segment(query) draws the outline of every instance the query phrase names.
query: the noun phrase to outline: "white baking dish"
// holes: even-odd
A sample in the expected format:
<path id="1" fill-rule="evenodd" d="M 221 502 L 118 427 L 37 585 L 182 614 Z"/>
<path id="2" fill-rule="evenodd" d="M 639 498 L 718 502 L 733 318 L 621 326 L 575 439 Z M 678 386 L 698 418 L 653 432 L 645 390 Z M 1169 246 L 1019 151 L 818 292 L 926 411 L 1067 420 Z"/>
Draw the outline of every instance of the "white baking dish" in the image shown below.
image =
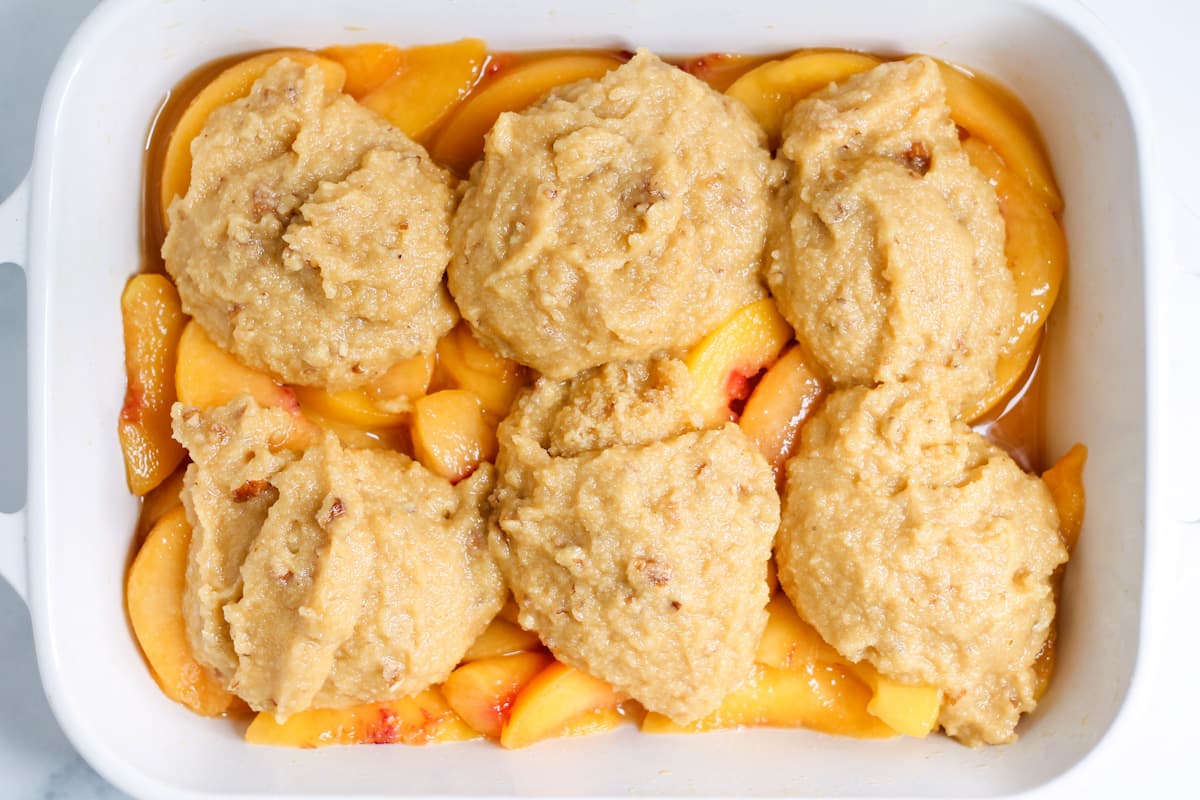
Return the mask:
<path id="1" fill-rule="evenodd" d="M 1151 577 L 1163 533 L 1163 349 L 1164 267 L 1158 260 L 1144 111 L 1104 33 L 1076 6 L 1010 2 L 981 4 L 863 0 L 807 4 L 768 0 L 497 3 L 491 0 L 402 4 L 357 0 L 336 3 L 116 0 L 100 7 L 69 45 L 46 92 L 31 178 L 0 212 L 0 257 L 28 267 L 30 346 L 30 458 L 28 506 L 22 514 L 0 516 L 0 568 L 31 604 L 42 677 L 53 708 L 73 743 L 106 778 L 140 797 L 379 795 L 455 795 L 996 796 L 1043 787 L 1076 767 L 1117 724 L 1123 703 L 1136 691 L 1140 641 L 1161 595 Z M 630 730 L 592 739 L 548 742 L 517 753 L 488 744 L 291 751 L 246 746 L 230 724 L 195 717 L 160 694 L 145 667 L 127 627 L 121 590 L 138 503 L 127 494 L 115 430 L 124 384 L 118 294 L 138 266 L 143 147 L 148 127 L 166 92 L 190 70 L 221 55 L 262 48 L 362 41 L 435 42 L 467 35 L 484 36 L 496 49 L 645 45 L 659 52 L 776 51 L 815 44 L 888 52 L 924 51 L 979 67 L 1011 84 L 1035 112 L 1054 159 L 1067 206 L 1072 271 L 1048 336 L 1048 449 L 1055 455 L 1077 440 L 1090 445 L 1088 521 L 1063 592 L 1058 678 L 1016 745 L 972 751 L 944 739 L 861 742 L 796 731 L 744 731 L 693 737 L 648 737 Z"/>

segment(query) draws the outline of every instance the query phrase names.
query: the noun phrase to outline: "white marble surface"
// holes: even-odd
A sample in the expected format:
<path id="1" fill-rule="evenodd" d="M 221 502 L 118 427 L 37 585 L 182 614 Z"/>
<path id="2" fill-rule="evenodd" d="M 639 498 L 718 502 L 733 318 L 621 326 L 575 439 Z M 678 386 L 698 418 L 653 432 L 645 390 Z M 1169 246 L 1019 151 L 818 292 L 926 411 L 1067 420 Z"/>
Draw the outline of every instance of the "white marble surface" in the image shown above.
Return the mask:
<path id="1" fill-rule="evenodd" d="M 1200 530 L 1176 524 L 1171 531 L 1174 569 L 1161 577 L 1179 583 L 1175 619 L 1163 621 L 1160 629 L 1174 627 L 1176 635 L 1155 643 L 1147 663 L 1147 696 L 1129 712 L 1137 724 L 1122 727 L 1125 733 L 1105 742 L 1097 756 L 1048 792 L 1046 796 L 1127 797 L 1137 793 L 1149 797 L 1200 797 L 1195 767 L 1196 720 L 1200 715 L 1200 695 L 1191 687 L 1200 653 L 1195 617 L 1200 608 Z M 0 800 L 106 800 L 123 797 L 80 759 L 52 717 L 38 678 L 28 612 L 18 597 L 0 581 Z M 1192 143 L 1200 124 L 1195 89 L 1186 85 L 1195 76 L 1194 46 L 1200 35 L 1200 4 L 1184 0 L 1131 3 L 1121 0 L 1083 0 L 1115 33 L 1142 77 L 1157 123 L 1157 131 L 1176 195 L 1184 205 L 1176 220 L 1184 230 L 1200 234 L 1200 202 L 1194 188 L 1200 184 L 1200 159 Z M 44 84 L 63 44 L 96 0 L 0 0 L 0 107 L 5 113 L 0 129 L 0 197 L 6 196 L 17 184 L 30 162 L 35 118 Z M 14 422 L 23 418 L 22 383 L 11 378 L 21 370 L 13 358 L 22 324 L 20 273 L 0 267 L 0 374 L 7 377 L 0 385 L 0 510 L 19 508 L 24 489 L 22 436 Z"/>

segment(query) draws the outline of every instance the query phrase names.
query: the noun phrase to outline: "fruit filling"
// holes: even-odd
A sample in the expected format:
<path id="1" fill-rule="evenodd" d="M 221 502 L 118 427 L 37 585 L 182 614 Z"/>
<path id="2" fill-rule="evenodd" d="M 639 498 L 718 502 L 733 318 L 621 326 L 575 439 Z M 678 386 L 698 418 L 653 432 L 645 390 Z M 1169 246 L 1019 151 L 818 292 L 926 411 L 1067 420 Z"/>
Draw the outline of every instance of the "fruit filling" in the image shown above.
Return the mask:
<path id="1" fill-rule="evenodd" d="M 647 51 L 494 52 L 473 39 L 405 48 L 379 43 L 257 53 L 200 69 L 159 113 L 147 161 L 143 267 L 121 295 L 128 387 L 117 425 L 130 489 L 143 503 L 125 599 L 133 633 L 162 692 L 196 714 L 226 717 L 253 744 L 291 746 L 491 740 L 509 749 L 634 725 L 653 735 L 766 725 L 867 739 L 945 733 L 969 745 L 1007 742 L 1047 689 L 1055 660 L 1055 614 L 1062 572 L 1083 526 L 1085 448 L 1077 445 L 1041 476 L 1041 342 L 1067 267 L 1061 195 L 1030 114 L 994 82 L 922 55 L 899 59 L 846 51 L 804 50 L 773 56 L 716 53 L 665 61 Z"/>

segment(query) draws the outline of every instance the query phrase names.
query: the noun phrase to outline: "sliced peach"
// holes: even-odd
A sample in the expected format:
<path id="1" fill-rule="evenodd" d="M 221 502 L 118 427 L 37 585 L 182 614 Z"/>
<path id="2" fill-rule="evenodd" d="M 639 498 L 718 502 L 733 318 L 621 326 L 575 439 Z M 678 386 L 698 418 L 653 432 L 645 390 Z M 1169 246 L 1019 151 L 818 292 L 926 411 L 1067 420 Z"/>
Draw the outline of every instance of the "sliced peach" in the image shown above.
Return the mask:
<path id="1" fill-rule="evenodd" d="M 519 111 L 533 104 L 555 87 L 590 78 L 597 78 L 624 63 L 617 56 L 600 54 L 573 54 L 547 57 L 524 63 L 500 72 L 495 79 L 477 91 L 453 113 L 431 143 L 430 152 L 434 160 L 464 175 L 483 153 L 484 138 L 502 112 Z"/>
<path id="2" fill-rule="evenodd" d="M 964 416 L 971 424 L 975 424 L 991 414 L 1021 385 L 1035 363 L 1041 344 L 1040 330 L 1028 343 L 1001 353 L 997 365 L 993 382 L 985 394 Z"/>
<path id="3" fill-rule="evenodd" d="M 185 195 L 190 183 L 192 162 L 191 143 L 201 131 L 212 112 L 219 107 L 249 95 L 255 82 L 265 74 L 270 67 L 282 58 L 289 58 L 305 66 L 317 65 L 322 68 L 326 87 L 332 91 L 341 90 L 346 78 L 345 69 L 338 63 L 304 50 L 283 50 L 264 53 L 251 57 L 228 68 L 209 83 L 192 99 L 172 131 L 165 154 L 160 191 L 160 200 L 164 226 L 169 226 L 167 211 L 175 197 Z"/>
<path id="4" fill-rule="evenodd" d="M 520 389 L 527 384 L 527 371 L 514 361 L 497 355 L 480 345 L 467 324 L 463 321 L 439 341 L 437 349 L 439 370 L 443 373 L 440 381 L 450 387 L 469 390 L 479 397 L 484 409 L 497 420 L 505 416 Z"/>
<path id="5" fill-rule="evenodd" d="M 782 485 L 785 463 L 799 444 L 799 432 L 804 423 L 816 408 L 825 391 L 823 383 L 818 379 L 816 371 L 799 345 L 792 345 L 764 374 L 747 400 L 738 421 L 739 426 L 756 443 L 776 474 L 777 484 Z"/>
<path id="6" fill-rule="evenodd" d="M 497 442 L 495 430 L 485 417 L 482 405 L 478 397 L 471 392 L 458 388 L 435 392 L 415 401 L 412 418 L 412 437 L 414 457 L 424 466 L 439 475 L 456 482 L 470 475 L 480 462 L 494 460 L 497 450 Z"/>
<path id="7" fill-rule="evenodd" d="M 331 46 L 319 51 L 320 55 L 342 65 L 346 74 L 343 90 L 357 100 L 377 88 L 393 75 L 399 69 L 404 57 L 402 50 L 394 45 L 383 43 L 366 43 L 357 45 Z"/>
<path id="8" fill-rule="evenodd" d="M 1069 552 L 1073 549 L 1080 534 L 1084 518 L 1086 503 L 1086 495 L 1083 482 L 1083 472 L 1088 453 L 1086 445 L 1076 444 L 1049 469 L 1043 473 L 1042 478 L 1050 490 L 1058 511 L 1060 526 L 1060 535 Z"/>
<path id="9" fill-rule="evenodd" d="M 693 406 L 703 414 L 707 424 L 714 425 L 734 419 L 736 415 L 731 405 L 748 397 L 751 387 L 750 381 L 762 370 L 774 363 L 793 335 L 792 329 L 778 311 L 773 300 L 765 298 L 742 307 L 688 351 L 685 361 L 693 381 Z"/>
<path id="10" fill-rule="evenodd" d="M 480 659 L 462 665 L 455 669 L 441 686 L 448 703 L 468 725 L 487 736 L 498 738 L 518 694 L 534 677 L 545 669 L 554 659 L 546 652 L 526 652 Z"/>
<path id="11" fill-rule="evenodd" d="M 878 65 L 878 59 L 864 54 L 848 52 L 802 52 L 785 59 L 771 61 L 748 72 L 737 80 L 726 90 L 726 94 L 739 100 L 746 105 L 767 133 L 772 147 L 779 144 L 784 116 L 797 101 L 831 84 Z"/>
<path id="12" fill-rule="evenodd" d="M 293 424 L 286 446 L 302 448 L 311 443 L 319 432 L 318 428 L 302 414 L 294 390 L 276 381 L 268 374 L 249 368 L 217 346 L 194 320 L 186 326 L 180 339 L 178 361 L 175 377 L 178 400 L 188 406 L 207 408 L 223 405 L 243 394 L 250 394 L 260 405 L 280 408 L 292 414 Z"/>
<path id="13" fill-rule="evenodd" d="M 1027 115 L 1014 114 L 1003 97 L 990 90 L 986 82 L 977 79 L 965 69 L 939 61 L 938 65 L 946 88 L 946 97 L 952 118 L 957 125 L 986 142 L 997 152 L 1007 166 L 1025 180 L 1052 213 L 1057 213 L 1063 209 L 1063 201 L 1056 184 L 1051 166 L 1036 130 L 1027 120 Z"/>
<path id="14" fill-rule="evenodd" d="M 252 744 L 309 748 L 341 744 L 386 744 L 401 743 L 410 745 L 471 740 L 480 737 L 448 705 L 438 689 L 430 688 L 414 696 L 383 702 L 363 704 L 344 709 L 311 710 L 291 715 L 286 721 L 280 722 L 269 712 L 258 713 L 245 732 L 245 740 Z"/>
<path id="15" fill-rule="evenodd" d="M 872 691 L 872 697 L 867 706 L 868 711 L 898 733 L 922 739 L 936 728 L 942 700 L 941 691 L 932 686 L 903 684 L 880 674 L 869 662 L 863 661 L 850 665 L 850 671 Z"/>
<path id="16" fill-rule="evenodd" d="M 603 709 L 615 709 L 623 698 L 607 683 L 555 660 L 536 676 L 518 693 L 499 738 L 503 747 L 513 749 L 524 747 L 546 738 L 557 736 L 571 723 L 588 714 Z"/>
<path id="17" fill-rule="evenodd" d="M 748 72 L 765 62 L 767 57 L 725 53 L 710 53 L 685 60 L 680 66 L 686 72 L 703 81 L 718 92 L 724 92 L 736 81 Z"/>
<path id="18" fill-rule="evenodd" d="M 510 621 L 497 616 L 474 642 L 463 657 L 464 662 L 534 650 L 541 648 L 540 639 L 535 632 L 527 631 Z"/>
<path id="19" fill-rule="evenodd" d="M 162 690 L 168 697 L 205 716 L 219 715 L 229 707 L 233 697 L 218 684 L 214 676 L 193 658 L 184 623 L 182 608 L 191 532 L 183 507 L 179 506 L 163 516 L 151 531 L 130 568 L 126 588 L 126 603 L 133 632 Z"/>
<path id="20" fill-rule="evenodd" d="M 337 435 L 343 446 L 360 449 L 387 449 L 412 455 L 411 437 L 407 428 L 402 425 L 391 427 L 364 427 L 326 416 L 310 407 L 305 407 L 302 414 L 317 427 L 312 430 L 321 429 L 331 431 Z"/>
<path id="21" fill-rule="evenodd" d="M 175 471 L 152 490 L 143 496 L 142 507 L 138 522 L 138 529 L 139 535 L 146 533 L 167 513 L 180 505 L 182 501 L 180 495 L 186 470 L 186 464 L 181 464 Z"/>
<path id="22" fill-rule="evenodd" d="M 313 412 L 323 417 L 342 421 L 364 428 L 394 427 L 403 424 L 406 418 L 404 414 L 384 410 L 375 403 L 370 393 L 364 389 L 354 389 L 335 392 L 329 392 L 321 388 L 297 386 L 293 390 L 302 410 L 306 413 Z"/>
<path id="23" fill-rule="evenodd" d="M 458 41 L 442 44 L 412 47 L 402 51 L 400 64 L 393 74 L 360 100 L 363 105 L 374 110 L 414 139 L 422 137 L 462 100 L 471 91 L 479 77 L 487 56 L 486 44 L 478 39 L 463 39 Z"/>
<path id="24" fill-rule="evenodd" d="M 826 643 L 813 627 L 799 617 L 792 605 L 782 593 L 776 593 L 767 606 L 768 621 L 756 652 L 755 662 L 778 669 L 798 669 L 812 663 L 844 663 L 845 661 L 833 647 Z"/>
<path id="25" fill-rule="evenodd" d="M 749 726 L 782 727 L 802 727 L 824 732 L 860 738 L 886 738 L 896 735 L 893 730 L 866 710 L 872 693 L 840 665 L 813 664 L 801 669 L 785 670 L 756 664 L 750 677 L 724 699 L 720 707 L 709 716 L 688 725 L 681 725 L 660 714 L 649 712 L 642 723 L 641 730 L 648 733 L 692 733 Z"/>
<path id="26" fill-rule="evenodd" d="M 934 729 L 941 704 L 941 692 L 934 687 L 906 685 L 882 675 L 868 662 L 850 662 L 824 641 L 813 627 L 801 619 L 785 596 L 777 594 L 768 605 L 768 622 L 756 654 L 755 662 L 777 669 L 806 669 L 813 665 L 838 664 L 869 688 L 873 694 L 866 709 L 897 732 L 923 738 Z"/>
<path id="27" fill-rule="evenodd" d="M 402 401 L 413 401 L 422 396 L 428 391 L 437 361 L 436 351 L 426 354 L 421 354 L 395 364 L 382 376 L 366 385 L 365 389 L 372 399 L 378 403 L 390 405 Z"/>
<path id="28" fill-rule="evenodd" d="M 567 724 L 556 736 L 563 737 L 589 736 L 610 731 L 620 726 L 630 718 L 619 709 L 620 708 L 603 708 L 584 713 Z"/>
<path id="29" fill-rule="evenodd" d="M 1018 305 L 1015 326 L 1007 349 L 1012 352 L 1024 347 L 1040 334 L 1057 298 L 1068 259 L 1067 243 L 1063 229 L 1055 217 L 1023 179 L 1005 165 L 996 152 L 980 139 L 969 137 L 962 144 L 973 165 L 984 175 L 995 188 L 1006 230 L 1005 254 L 1016 285 Z"/>
<path id="30" fill-rule="evenodd" d="M 127 383 L 126 393 L 118 424 L 118 433 L 124 457 L 127 481 L 131 491 L 138 496 L 146 494 L 172 473 L 183 457 L 184 449 L 171 436 L 171 408 L 176 399 L 174 374 L 180 337 L 187 321 L 182 311 L 178 294 L 169 279 L 159 274 L 141 274 L 130 280 L 121 296 Z"/>

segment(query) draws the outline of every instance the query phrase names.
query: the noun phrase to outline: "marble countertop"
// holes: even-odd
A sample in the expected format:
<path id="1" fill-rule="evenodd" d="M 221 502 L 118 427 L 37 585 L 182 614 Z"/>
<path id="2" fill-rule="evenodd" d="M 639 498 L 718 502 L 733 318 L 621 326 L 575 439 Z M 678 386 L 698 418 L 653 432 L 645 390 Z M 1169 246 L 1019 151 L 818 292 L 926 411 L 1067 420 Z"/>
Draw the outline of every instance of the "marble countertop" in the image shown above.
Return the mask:
<path id="1" fill-rule="evenodd" d="M 1146 659 L 1146 694 L 1127 712 L 1132 718 L 1082 766 L 1044 794 L 1054 797 L 1200 797 L 1193 761 L 1200 696 L 1191 685 L 1200 656 L 1195 617 L 1200 608 L 1200 530 L 1174 524 L 1169 537 L 1176 548 L 1173 573 L 1161 577 L 1179 583 L 1178 601 L 1170 620 L 1160 620 L 1158 628 L 1175 630 L 1169 644 L 1158 644 Z M 28 612 L 18 596 L 0 580 L 0 800 L 107 800 L 126 796 L 105 782 L 78 756 L 54 720 L 39 681 Z M 1194 188 L 1200 185 L 1200 158 L 1191 142 L 1200 125 L 1195 88 L 1187 84 L 1195 75 L 1191 49 L 1200 35 L 1200 3 L 1172 0 L 1132 3 L 1121 0 L 1081 0 L 1113 31 L 1138 72 L 1151 102 L 1162 154 L 1182 206 L 1176 221 L 1181 229 L 1200 234 L 1200 202 Z M 0 132 L 0 198 L 16 186 L 30 164 L 35 119 L 44 85 L 63 45 L 97 0 L 0 0 L 0 106 L 5 112 Z M 24 504 L 23 383 L 12 378 L 23 371 L 21 360 L 14 361 L 24 323 L 19 270 L 0 267 L 0 374 L 7 377 L 0 395 L 0 510 L 14 510 Z"/>

